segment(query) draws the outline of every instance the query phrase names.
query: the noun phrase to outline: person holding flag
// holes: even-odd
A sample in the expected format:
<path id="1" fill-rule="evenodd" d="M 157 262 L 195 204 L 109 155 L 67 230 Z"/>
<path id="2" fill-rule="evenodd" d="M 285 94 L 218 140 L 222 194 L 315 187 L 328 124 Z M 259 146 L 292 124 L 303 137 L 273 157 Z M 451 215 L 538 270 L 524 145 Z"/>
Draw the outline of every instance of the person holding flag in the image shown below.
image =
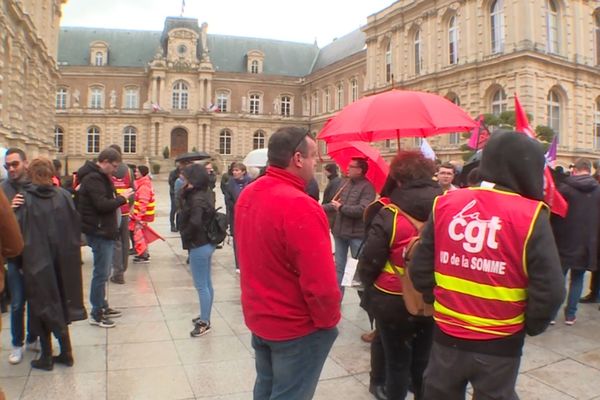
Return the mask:
<path id="1" fill-rule="evenodd" d="M 137 254 L 132 261 L 135 263 L 149 263 L 150 257 L 148 250 L 148 244 L 142 231 L 145 225 L 154 221 L 155 213 L 155 198 L 154 191 L 150 177 L 148 167 L 144 165 L 138 165 L 135 170 L 135 180 L 136 190 L 134 200 L 134 205 L 130 213 L 130 218 L 129 229 L 134 232 L 135 249 Z"/>

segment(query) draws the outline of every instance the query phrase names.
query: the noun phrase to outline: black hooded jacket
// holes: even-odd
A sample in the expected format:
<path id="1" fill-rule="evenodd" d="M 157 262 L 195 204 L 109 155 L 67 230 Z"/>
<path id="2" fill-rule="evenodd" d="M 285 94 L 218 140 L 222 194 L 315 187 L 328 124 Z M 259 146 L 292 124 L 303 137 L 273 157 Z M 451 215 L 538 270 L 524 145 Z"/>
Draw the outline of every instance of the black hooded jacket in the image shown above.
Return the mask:
<path id="1" fill-rule="evenodd" d="M 103 237 L 107 239 L 117 239 L 119 232 L 119 228 L 117 218 L 117 209 L 127 201 L 124 197 L 116 195 L 114 186 L 110 177 L 101 171 L 99 167 L 95 162 L 87 161 L 78 171 L 77 175 L 81 185 L 77 197 L 77 208 L 81 216 L 82 232 L 84 233 Z"/>
<path id="2" fill-rule="evenodd" d="M 179 230 L 181 235 L 182 245 L 183 249 L 191 249 L 202 246 L 209 243 L 205 226 L 208 220 L 215 211 L 211 194 L 202 186 L 206 186 L 206 182 L 202 182 L 203 179 L 199 171 L 192 169 L 190 175 L 186 178 L 193 188 L 183 188 L 181 191 L 179 221 Z"/>
<path id="3" fill-rule="evenodd" d="M 543 207 L 536 220 L 526 247 L 526 261 L 528 277 L 528 296 L 525 314 L 525 330 L 528 335 L 535 335 L 542 333 L 553 319 L 565 296 L 564 279 L 549 219 L 549 210 Z M 483 151 L 480 169 L 482 179 L 495 184 L 501 189 L 513 192 L 532 199 L 539 200 L 543 199 L 543 180 L 544 156 L 543 150 L 538 142 L 521 133 L 513 132 L 497 132 L 492 135 Z M 434 222 L 430 216 L 422 231 L 420 244 L 415 252 L 411 269 L 411 277 L 416 289 L 423 293 L 426 301 L 432 303 L 434 298 L 433 291 L 436 284 L 434 276 L 434 261 L 438 256 L 435 252 Z M 436 329 L 434 340 L 442 344 L 474 352 L 506 356 L 520 356 L 524 340 L 525 331 L 502 339 L 479 341 L 464 340 L 444 334 L 441 330 Z"/>
<path id="4" fill-rule="evenodd" d="M 590 175 L 576 175 L 565 178 L 557 187 L 569 205 L 568 212 L 565 218 L 556 215 L 552 215 L 552 225 L 563 268 L 569 268 L 595 271 L 597 268 L 598 234 L 600 226 L 600 184 Z"/>
<path id="5" fill-rule="evenodd" d="M 25 187 L 25 203 L 21 208 L 21 227 L 25 245 L 22 255 L 22 260 L 26 297 L 34 317 L 30 321 L 33 333 L 42 334 L 40 321 L 54 332 L 60 332 L 70 322 L 86 319 L 87 316 L 83 301 L 80 240 L 80 220 L 69 193 L 63 189 L 51 186 L 40 186 L 31 184 Z"/>

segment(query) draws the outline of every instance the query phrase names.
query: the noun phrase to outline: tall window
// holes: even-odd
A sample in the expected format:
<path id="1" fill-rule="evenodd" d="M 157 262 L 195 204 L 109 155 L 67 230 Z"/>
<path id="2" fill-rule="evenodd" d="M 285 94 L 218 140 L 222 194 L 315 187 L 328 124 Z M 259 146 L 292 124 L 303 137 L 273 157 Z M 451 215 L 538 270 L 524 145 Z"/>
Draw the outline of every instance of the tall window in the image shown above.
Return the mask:
<path id="1" fill-rule="evenodd" d="M 220 132 L 219 137 L 219 153 L 222 155 L 231 155 L 232 141 L 232 136 L 231 131 L 225 129 Z"/>
<path id="2" fill-rule="evenodd" d="M 100 151 L 100 132 L 99 128 L 95 127 L 90 127 L 87 131 L 87 153 L 99 153 Z"/>
<path id="3" fill-rule="evenodd" d="M 133 127 L 129 126 L 124 129 L 123 134 L 123 152 L 129 154 L 136 153 L 137 147 L 137 130 Z"/>
<path id="4" fill-rule="evenodd" d="M 350 81 L 351 93 L 351 101 L 353 102 L 357 100 L 358 98 L 358 83 L 357 79 L 353 79 Z"/>
<path id="5" fill-rule="evenodd" d="M 251 73 L 254 74 L 258 74 L 259 70 L 259 62 L 257 60 L 253 60 L 251 63 Z"/>
<path id="6" fill-rule="evenodd" d="M 325 113 L 329 112 L 330 102 L 330 92 L 329 88 L 326 88 L 324 91 L 324 100 L 323 109 L 324 113 Z"/>
<path id="7" fill-rule="evenodd" d="M 173 109 L 179 109 L 183 110 L 188 108 L 188 87 L 186 83 L 182 81 L 178 81 L 173 85 L 172 100 L 172 105 Z"/>
<path id="8" fill-rule="evenodd" d="M 385 66 L 386 82 L 389 82 L 388 83 L 392 81 L 392 52 L 391 41 L 388 41 L 386 48 L 385 57 Z"/>
<path id="9" fill-rule="evenodd" d="M 560 142 L 560 128 L 561 122 L 560 117 L 561 109 L 560 98 L 556 91 L 551 90 L 548 95 L 547 100 L 547 113 L 548 115 L 547 126 L 551 128 L 555 133 Z"/>
<path id="10" fill-rule="evenodd" d="M 217 106 L 219 111 L 222 112 L 228 112 L 229 95 L 225 92 L 218 92 L 217 95 Z"/>
<path id="11" fill-rule="evenodd" d="M 417 30 L 414 35 L 414 64 L 415 74 L 420 74 L 422 69 L 422 56 L 421 51 L 422 53 L 421 40 L 421 35 L 420 30 Z"/>
<path id="12" fill-rule="evenodd" d="M 98 66 L 103 66 L 104 64 L 104 56 L 102 52 L 96 52 L 95 57 L 95 65 Z"/>
<path id="13" fill-rule="evenodd" d="M 291 115 L 291 97 L 289 96 L 281 96 L 280 101 L 280 112 L 282 116 L 286 116 L 286 117 Z"/>
<path id="14" fill-rule="evenodd" d="M 99 109 L 103 108 L 103 89 L 101 88 L 95 87 L 91 89 L 90 98 L 90 108 L 95 109 Z"/>
<path id="15" fill-rule="evenodd" d="M 250 105 L 249 109 L 251 114 L 255 114 L 256 115 L 260 113 L 260 95 L 258 94 L 251 94 L 249 98 L 250 103 L 248 104 Z"/>
<path id="16" fill-rule="evenodd" d="M 502 112 L 507 111 L 507 97 L 505 91 L 501 88 L 496 91 L 492 97 L 492 101 L 491 105 L 492 113 L 497 116 L 501 114 Z"/>
<path id="17" fill-rule="evenodd" d="M 313 115 L 317 115 L 319 112 L 319 93 L 320 92 L 316 91 L 312 94 L 312 103 L 313 105 L 312 109 Z"/>
<path id="18" fill-rule="evenodd" d="M 547 48 L 549 53 L 557 54 L 559 51 L 559 20 L 558 9 L 556 4 L 554 0 L 547 0 L 546 6 L 547 8 Z"/>
<path id="19" fill-rule="evenodd" d="M 54 144 L 58 151 L 58 153 L 63 153 L 64 151 L 63 145 L 64 143 L 64 132 L 62 128 L 57 126 L 54 131 Z"/>
<path id="20" fill-rule="evenodd" d="M 56 93 L 56 109 L 66 109 L 67 105 L 67 89 L 63 88 L 59 88 Z"/>
<path id="21" fill-rule="evenodd" d="M 343 83 L 339 83 L 337 86 L 336 99 L 336 109 L 341 109 L 344 105 L 344 92 Z"/>
<path id="22" fill-rule="evenodd" d="M 253 150 L 265 148 L 265 140 L 266 136 L 264 132 L 265 131 L 259 130 L 254 133 L 253 138 Z"/>
<path id="23" fill-rule="evenodd" d="M 600 150 L 600 99 L 599 97 L 596 101 L 595 105 L 594 116 L 594 141 L 593 145 L 595 150 Z"/>
<path id="24" fill-rule="evenodd" d="M 137 109 L 139 106 L 139 102 L 138 89 L 136 88 L 128 88 L 125 92 L 125 108 L 128 109 Z"/>
<path id="25" fill-rule="evenodd" d="M 458 28 L 456 16 L 452 16 L 449 21 L 448 26 L 448 33 L 449 55 L 449 64 L 454 64 L 458 63 Z"/>
<path id="26" fill-rule="evenodd" d="M 460 133 L 450 133 L 448 137 L 448 141 L 449 145 L 458 145 L 460 142 Z M 455 105 L 460 106 L 460 100 L 459 98 L 456 94 L 452 93 L 447 96 L 448 100 L 455 104 Z"/>
<path id="27" fill-rule="evenodd" d="M 491 43 L 492 53 L 499 53 L 503 52 L 504 48 L 504 11 L 503 0 L 495 0 L 491 5 L 490 11 L 491 23 Z"/>
<path id="28" fill-rule="evenodd" d="M 596 61 L 596 65 L 600 65 L 600 10 L 597 9 L 594 16 L 595 18 L 595 43 Z"/>

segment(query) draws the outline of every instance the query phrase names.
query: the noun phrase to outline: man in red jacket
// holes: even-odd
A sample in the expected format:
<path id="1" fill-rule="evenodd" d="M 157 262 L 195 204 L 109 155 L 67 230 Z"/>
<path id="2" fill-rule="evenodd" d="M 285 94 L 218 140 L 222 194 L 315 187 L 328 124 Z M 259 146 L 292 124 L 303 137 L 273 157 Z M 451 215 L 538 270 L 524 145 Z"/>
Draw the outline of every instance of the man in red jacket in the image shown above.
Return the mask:
<path id="1" fill-rule="evenodd" d="M 268 151 L 269 166 L 265 175 L 248 186 L 241 194 L 235 207 L 235 239 L 241 274 L 242 306 L 246 324 L 252 333 L 252 345 L 255 350 L 257 377 L 254 389 L 254 399 L 309 399 L 313 396 L 324 363 L 338 332 L 336 326 L 340 318 L 340 306 L 341 294 L 338 288 L 326 216 L 320 205 L 308 196 L 304 189 L 314 175 L 317 153 L 316 143 L 305 129 L 294 127 L 284 127 L 275 132 L 269 140 Z"/>

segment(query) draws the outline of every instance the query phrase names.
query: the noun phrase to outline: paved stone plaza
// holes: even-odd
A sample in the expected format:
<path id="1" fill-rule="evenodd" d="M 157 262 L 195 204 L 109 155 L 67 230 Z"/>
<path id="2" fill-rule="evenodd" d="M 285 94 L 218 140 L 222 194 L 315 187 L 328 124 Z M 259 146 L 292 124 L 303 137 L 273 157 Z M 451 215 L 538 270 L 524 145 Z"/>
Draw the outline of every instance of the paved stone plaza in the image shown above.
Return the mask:
<path id="1" fill-rule="evenodd" d="M 168 191 L 165 172 L 155 182 L 158 202 L 158 220 L 152 225 L 168 240 L 151 245 L 152 262 L 145 265 L 130 264 L 125 285 L 109 284 L 110 307 L 121 309 L 123 314 L 115 328 L 105 329 L 90 326 L 86 320 L 71 325 L 71 335 L 74 347 L 75 365 L 70 369 L 57 364 L 52 372 L 34 371 L 28 365 L 34 353 L 27 352 L 23 362 L 16 366 L 9 365 L 10 325 L 8 314 L 3 314 L 2 349 L 0 356 L 0 383 L 9 399 L 83 400 L 92 399 L 210 399 L 235 400 L 250 399 L 255 374 L 249 333 L 244 324 L 239 299 L 239 278 L 234 271 L 231 245 L 216 251 L 213 260 L 213 278 L 215 297 L 211 334 L 198 338 L 190 338 L 191 318 L 199 314 L 198 299 L 178 236 L 168 232 Z M 522 400 L 600 399 L 600 313 L 595 305 L 583 305 L 579 311 L 577 325 L 566 327 L 561 319 L 542 336 L 528 339 L 521 367 L 518 392 Z M 348 290 L 343 303 L 343 320 L 339 323 L 340 334 L 326 363 L 315 399 L 371 399 L 368 392 L 369 370 L 369 346 L 360 341 L 360 335 L 369 329 L 368 317 L 359 307 L 356 292 Z M 84 248 L 84 288 L 87 301 L 91 271 L 91 252 Z"/>

